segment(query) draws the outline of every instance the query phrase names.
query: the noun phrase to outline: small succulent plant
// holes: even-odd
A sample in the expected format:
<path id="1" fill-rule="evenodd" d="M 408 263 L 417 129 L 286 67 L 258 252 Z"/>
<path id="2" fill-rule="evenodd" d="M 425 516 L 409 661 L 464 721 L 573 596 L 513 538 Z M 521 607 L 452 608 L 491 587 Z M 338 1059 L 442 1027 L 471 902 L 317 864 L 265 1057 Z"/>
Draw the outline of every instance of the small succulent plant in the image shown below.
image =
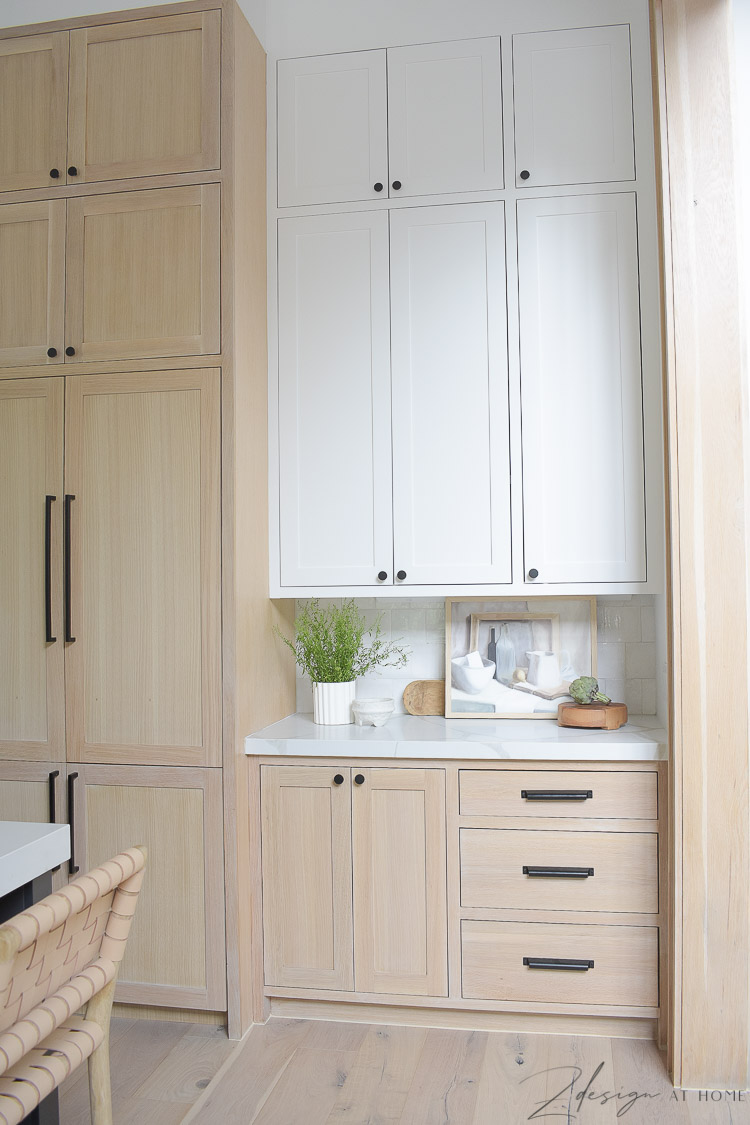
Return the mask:
<path id="1" fill-rule="evenodd" d="M 611 702 L 610 697 L 599 691 L 599 686 L 596 678 L 588 676 L 583 676 L 576 679 L 570 684 L 569 693 L 576 703 L 583 705 L 595 703 L 607 704 Z"/>

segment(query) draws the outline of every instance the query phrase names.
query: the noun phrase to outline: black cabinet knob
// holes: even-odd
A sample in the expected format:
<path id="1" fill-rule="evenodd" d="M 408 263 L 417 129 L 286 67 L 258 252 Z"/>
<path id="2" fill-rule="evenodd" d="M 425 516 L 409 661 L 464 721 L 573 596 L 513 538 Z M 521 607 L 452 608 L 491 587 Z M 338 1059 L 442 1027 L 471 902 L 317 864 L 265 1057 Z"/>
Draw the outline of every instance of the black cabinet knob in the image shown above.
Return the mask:
<path id="1" fill-rule="evenodd" d="M 388 576 L 386 572 L 382 570 L 378 573 L 377 577 L 380 582 L 385 582 Z"/>
<path id="2" fill-rule="evenodd" d="M 60 177 L 60 171 L 56 168 L 52 168 L 49 174 L 51 178 L 56 179 Z"/>
<path id="3" fill-rule="evenodd" d="M 398 180 L 394 180 L 392 183 L 392 188 L 395 190 L 400 190 L 402 186 L 402 182 Z"/>
<path id="4" fill-rule="evenodd" d="M 75 354 L 75 348 L 71 346 L 67 346 L 69 347 L 66 347 L 65 352 L 66 356 L 74 356 Z"/>
<path id="5" fill-rule="evenodd" d="M 374 185 L 374 190 L 377 192 L 381 192 L 383 189 L 383 183 L 381 182 L 376 182 Z"/>
<path id="6" fill-rule="evenodd" d="M 335 785 L 340 785 L 344 783 L 344 778 L 342 774 L 336 774 L 333 780 Z"/>
<path id="7" fill-rule="evenodd" d="M 57 349 L 53 347 L 49 347 L 47 351 L 47 357 L 53 358 L 57 356 Z"/>
<path id="8" fill-rule="evenodd" d="M 537 578 L 539 573 L 536 568 L 531 568 L 528 573 L 528 577 L 533 580 Z"/>
<path id="9" fill-rule="evenodd" d="M 354 776 L 354 781 L 356 785 L 362 785 L 365 780 L 364 774 L 358 774 Z"/>
<path id="10" fill-rule="evenodd" d="M 530 177 L 530 172 L 527 170 L 522 170 L 520 173 L 520 178 L 525 181 L 529 179 Z"/>
<path id="11" fill-rule="evenodd" d="M 67 170 L 69 176 L 74 177 L 78 175 L 78 170 L 76 166 L 70 165 Z"/>
<path id="12" fill-rule="evenodd" d="M 396 575 L 399 580 L 402 581 L 407 578 L 406 572 L 403 570 L 399 570 Z"/>

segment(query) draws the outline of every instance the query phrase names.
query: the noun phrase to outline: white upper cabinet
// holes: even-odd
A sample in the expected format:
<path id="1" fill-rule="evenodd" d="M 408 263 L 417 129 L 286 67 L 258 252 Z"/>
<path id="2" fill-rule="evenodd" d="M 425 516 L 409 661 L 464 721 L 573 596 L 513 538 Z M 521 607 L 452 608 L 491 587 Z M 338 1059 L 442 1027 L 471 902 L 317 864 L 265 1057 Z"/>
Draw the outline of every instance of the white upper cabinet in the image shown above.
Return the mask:
<path id="1" fill-rule="evenodd" d="M 503 151 L 500 40 L 495 37 L 464 41 L 393 48 L 388 51 L 389 168 L 390 193 L 411 196 L 499 188 L 503 187 Z"/>
<path id="2" fill-rule="evenodd" d="M 400 209 L 391 213 L 391 279 L 394 511 L 394 568 L 399 584 L 506 583 L 511 581 L 508 392 L 505 273 L 504 203 L 489 203 Z"/>
<path id="3" fill-rule="evenodd" d="M 387 193 L 388 172 L 387 153 L 386 50 L 376 50 L 280 61 L 278 65 L 278 203 L 279 207 L 376 199 L 381 192 Z"/>
<path id="4" fill-rule="evenodd" d="M 630 180 L 634 178 L 634 143 L 631 75 L 630 26 L 626 25 L 513 35 L 513 71 L 516 171 L 516 185 L 530 187 Z"/>
<path id="5" fill-rule="evenodd" d="M 279 430 L 282 585 L 377 585 L 380 571 L 392 582 L 389 299 L 388 286 L 388 215 L 384 211 L 279 220 Z"/>
<path id="6" fill-rule="evenodd" d="M 606 582 L 640 582 L 646 579 L 642 389 L 635 195 L 630 192 L 562 198 L 526 199 L 518 202 L 519 282 L 523 438 L 524 553 L 527 579 L 535 569 L 540 583 Z"/>

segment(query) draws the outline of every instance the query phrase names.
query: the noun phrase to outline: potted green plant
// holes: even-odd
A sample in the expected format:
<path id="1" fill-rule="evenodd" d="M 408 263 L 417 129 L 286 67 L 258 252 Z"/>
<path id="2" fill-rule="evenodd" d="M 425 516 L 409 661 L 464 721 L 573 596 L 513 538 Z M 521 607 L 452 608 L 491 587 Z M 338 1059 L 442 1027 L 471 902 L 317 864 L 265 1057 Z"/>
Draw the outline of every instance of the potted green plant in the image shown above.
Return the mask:
<path id="1" fill-rule="evenodd" d="M 409 650 L 384 637 L 380 617 L 370 626 L 352 599 L 323 608 L 316 598 L 302 605 L 295 620 L 295 637 L 292 641 L 276 629 L 276 633 L 294 654 L 297 665 L 311 678 L 313 690 L 314 722 L 323 724 L 338 725 L 351 723 L 356 679 L 374 668 L 401 667 L 407 663 Z"/>

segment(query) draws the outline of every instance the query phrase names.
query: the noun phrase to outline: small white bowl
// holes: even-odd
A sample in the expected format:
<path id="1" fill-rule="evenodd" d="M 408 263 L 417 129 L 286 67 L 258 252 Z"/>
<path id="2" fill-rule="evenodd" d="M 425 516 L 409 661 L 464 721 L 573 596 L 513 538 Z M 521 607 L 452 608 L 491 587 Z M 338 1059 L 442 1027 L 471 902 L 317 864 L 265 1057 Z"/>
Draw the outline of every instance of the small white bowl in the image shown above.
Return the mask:
<path id="1" fill-rule="evenodd" d="M 475 668 L 467 666 L 467 656 L 462 656 L 451 660 L 452 680 L 455 687 L 469 694 L 478 694 L 493 678 L 496 666 L 494 662 L 482 657 L 482 668 Z"/>
<path id="2" fill-rule="evenodd" d="M 355 699 L 352 704 L 352 710 L 354 721 L 357 726 L 371 725 L 377 727 L 384 725 L 395 709 L 395 704 L 393 698 L 380 698 L 376 699 Z"/>

